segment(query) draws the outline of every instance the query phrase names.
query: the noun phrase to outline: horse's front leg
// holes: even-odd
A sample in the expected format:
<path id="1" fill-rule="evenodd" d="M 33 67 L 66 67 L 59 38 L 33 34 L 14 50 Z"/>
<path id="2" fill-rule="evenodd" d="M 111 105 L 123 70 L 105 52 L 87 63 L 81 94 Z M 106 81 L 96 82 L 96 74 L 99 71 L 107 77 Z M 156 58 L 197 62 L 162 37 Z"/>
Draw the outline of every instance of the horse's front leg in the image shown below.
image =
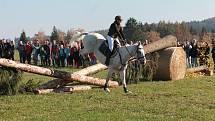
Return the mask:
<path id="1" fill-rule="evenodd" d="M 108 87 L 108 83 L 111 76 L 113 72 L 109 69 L 108 74 L 106 80 L 106 82 L 104 86 L 104 91 L 109 92 L 110 92 L 110 91 Z"/>
<path id="2" fill-rule="evenodd" d="M 125 74 L 126 76 L 126 69 L 125 69 L 121 71 L 120 72 L 120 79 L 122 80 L 123 88 L 125 93 L 129 93 L 131 91 L 128 91 L 126 83 Z"/>

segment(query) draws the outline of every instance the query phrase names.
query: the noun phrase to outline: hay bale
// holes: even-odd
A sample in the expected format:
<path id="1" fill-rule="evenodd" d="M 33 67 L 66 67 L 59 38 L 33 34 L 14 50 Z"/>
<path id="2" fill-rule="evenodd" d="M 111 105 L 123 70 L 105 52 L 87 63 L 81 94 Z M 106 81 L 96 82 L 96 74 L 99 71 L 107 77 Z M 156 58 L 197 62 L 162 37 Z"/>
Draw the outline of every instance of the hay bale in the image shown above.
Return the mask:
<path id="1" fill-rule="evenodd" d="M 154 74 L 154 79 L 161 80 L 176 80 L 183 79 L 185 77 L 186 69 L 186 55 L 183 49 L 184 48 L 178 47 L 169 47 L 171 48 L 167 48 L 159 52 L 158 64 L 158 68 L 155 75 Z"/>

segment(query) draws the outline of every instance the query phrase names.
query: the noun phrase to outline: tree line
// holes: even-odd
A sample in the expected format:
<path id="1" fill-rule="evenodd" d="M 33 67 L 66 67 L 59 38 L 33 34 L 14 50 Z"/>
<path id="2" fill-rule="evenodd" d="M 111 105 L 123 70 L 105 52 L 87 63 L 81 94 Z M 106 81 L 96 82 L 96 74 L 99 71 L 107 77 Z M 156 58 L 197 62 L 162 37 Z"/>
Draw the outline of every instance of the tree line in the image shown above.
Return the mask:
<path id="1" fill-rule="evenodd" d="M 133 18 L 129 18 L 126 23 L 124 28 L 124 32 L 126 37 L 128 40 L 129 41 L 140 41 L 145 42 L 143 41 L 147 40 L 150 42 L 152 42 L 158 40 L 158 39 L 168 35 L 172 35 L 176 36 L 178 41 L 182 43 L 186 41 L 190 41 L 194 39 L 196 39 L 200 41 L 204 41 L 211 42 L 212 38 L 214 38 L 215 32 L 212 28 L 211 30 L 208 26 L 203 26 L 200 22 L 193 24 L 192 23 L 192 22 L 187 23 L 185 22 L 174 22 L 176 23 L 161 21 L 158 23 L 150 23 L 152 24 L 144 23 L 140 22 Z M 213 23 L 210 24 L 213 25 Z"/>
<path id="2" fill-rule="evenodd" d="M 182 43 L 186 41 L 190 41 L 194 39 L 201 41 L 204 41 L 211 42 L 212 38 L 214 38 L 215 36 L 215 18 L 211 18 L 203 21 L 181 22 L 169 22 L 161 21 L 157 23 L 144 23 L 139 21 L 132 17 L 127 20 L 124 28 L 124 32 L 126 37 L 128 41 L 140 41 L 145 42 L 143 41 L 147 40 L 151 42 L 158 40 L 163 37 L 169 35 L 173 35 L 177 37 L 178 41 Z M 44 43 L 45 40 L 49 39 L 52 43 L 54 39 L 55 41 L 56 39 L 57 43 L 63 42 L 62 41 L 66 43 L 70 41 L 72 37 L 74 30 L 68 30 L 66 33 L 58 29 L 54 26 L 52 32 L 50 36 L 45 35 L 44 32 L 39 32 L 32 38 L 39 40 L 40 43 Z M 30 38 L 26 37 L 24 30 L 21 34 L 19 41 L 27 42 Z M 106 36 L 108 31 L 109 30 L 98 30 L 100 31 L 94 31 Z M 85 31 L 82 29 L 78 29 L 78 31 Z"/>

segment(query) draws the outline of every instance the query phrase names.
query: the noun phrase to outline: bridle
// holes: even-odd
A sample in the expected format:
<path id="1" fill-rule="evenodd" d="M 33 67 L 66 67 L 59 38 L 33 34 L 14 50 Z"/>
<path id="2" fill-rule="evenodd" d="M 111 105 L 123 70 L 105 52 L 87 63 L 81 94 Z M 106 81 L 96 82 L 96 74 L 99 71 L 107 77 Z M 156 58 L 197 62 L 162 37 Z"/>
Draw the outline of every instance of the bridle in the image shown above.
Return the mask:
<path id="1" fill-rule="evenodd" d="M 125 46 L 126 50 L 129 54 L 130 58 L 124 65 L 122 62 L 122 60 L 120 52 L 117 50 L 119 54 L 120 58 L 120 61 L 123 66 L 125 66 L 129 63 L 128 62 L 136 60 L 141 60 L 139 59 L 145 58 L 145 56 L 136 58 L 135 57 L 131 58 L 132 56 L 131 52 L 128 50 L 127 46 Z M 144 48 L 139 48 L 139 45 L 137 45 L 137 48 L 135 52 L 138 54 L 139 53 L 141 52 L 139 50 L 143 49 Z"/>

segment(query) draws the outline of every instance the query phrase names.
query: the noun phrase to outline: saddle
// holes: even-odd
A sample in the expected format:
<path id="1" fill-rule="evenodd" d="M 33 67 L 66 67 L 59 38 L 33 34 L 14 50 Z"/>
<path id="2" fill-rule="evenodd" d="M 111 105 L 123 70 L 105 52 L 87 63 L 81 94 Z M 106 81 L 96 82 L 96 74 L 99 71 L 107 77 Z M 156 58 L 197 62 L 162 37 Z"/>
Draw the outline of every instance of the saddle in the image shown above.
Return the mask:
<path id="1" fill-rule="evenodd" d="M 106 64 L 108 67 L 110 58 L 112 58 L 116 56 L 118 49 L 118 42 L 114 41 L 114 44 L 113 51 L 111 52 L 108 45 L 108 41 L 107 40 L 105 41 L 100 45 L 99 50 L 106 58 Z"/>
<path id="2" fill-rule="evenodd" d="M 112 58 L 116 56 L 118 47 L 118 43 L 114 41 L 114 44 L 113 51 L 111 52 L 108 45 L 108 41 L 105 41 L 100 45 L 99 50 L 105 57 L 111 57 Z"/>

